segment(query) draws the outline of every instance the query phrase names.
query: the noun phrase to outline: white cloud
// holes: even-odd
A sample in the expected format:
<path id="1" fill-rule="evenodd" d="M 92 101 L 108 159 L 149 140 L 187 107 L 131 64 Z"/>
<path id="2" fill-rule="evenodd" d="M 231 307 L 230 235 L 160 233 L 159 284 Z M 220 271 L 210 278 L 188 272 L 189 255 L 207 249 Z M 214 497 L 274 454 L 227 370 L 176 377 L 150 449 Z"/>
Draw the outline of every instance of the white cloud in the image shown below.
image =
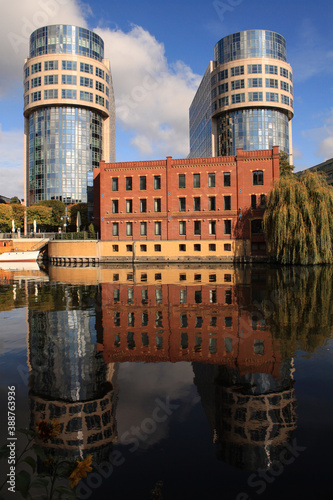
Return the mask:
<path id="1" fill-rule="evenodd" d="M 118 124 L 135 135 L 130 144 L 137 148 L 141 156 L 159 157 L 169 155 L 183 157 L 187 155 L 189 150 L 188 139 L 188 113 L 189 107 L 201 78 L 193 73 L 191 69 L 181 61 L 170 64 L 166 58 L 163 44 L 157 41 L 149 32 L 138 26 L 133 26 L 129 32 L 125 34 L 122 30 L 96 29 L 105 42 L 105 56 L 110 59 L 115 92 Z"/>
<path id="2" fill-rule="evenodd" d="M 24 176 L 23 161 L 24 157 L 23 136 L 23 131 L 19 130 L 15 130 L 4 132 L 1 129 L 1 123 L 0 125 L 0 159 L 1 163 L 0 174 L 1 183 L 0 194 L 10 197 L 17 196 L 23 199 L 24 181 Z"/>
<path id="3" fill-rule="evenodd" d="M 183 362 L 175 363 L 120 363 L 118 377 L 119 391 L 119 396 L 116 413 L 118 437 L 120 442 L 126 438 L 127 443 L 135 440 L 132 428 L 139 428 L 144 437 L 140 442 L 140 447 L 146 447 L 156 443 L 167 437 L 169 429 L 169 424 L 171 419 L 183 420 L 185 416 L 198 401 L 198 396 L 193 381 L 193 373 L 192 364 Z M 157 400 L 164 402 L 169 401 L 173 404 L 177 401 L 178 407 L 170 412 L 169 418 L 157 423 L 154 430 L 151 434 L 142 432 L 145 426 L 147 419 L 151 420 L 155 409 L 158 405 Z M 164 413 L 159 409 L 160 414 Z"/>
<path id="4" fill-rule="evenodd" d="M 31 33 L 36 29 L 42 26 L 60 23 L 86 26 L 86 22 L 85 17 L 90 10 L 86 5 L 76 0 L 17 0 L 9 2 L 2 3 L 0 21 L 0 44 L 1 48 L 0 57 L 1 74 L 0 87 L 0 97 L 12 88 L 13 82 L 22 81 L 24 59 L 28 57 L 29 53 L 29 38 Z"/>
<path id="5" fill-rule="evenodd" d="M 303 131 L 302 134 L 307 140 L 312 142 L 316 144 L 316 156 L 320 157 L 322 162 L 333 157 L 333 107 L 328 112 L 325 119 L 323 121 L 323 126 Z"/>

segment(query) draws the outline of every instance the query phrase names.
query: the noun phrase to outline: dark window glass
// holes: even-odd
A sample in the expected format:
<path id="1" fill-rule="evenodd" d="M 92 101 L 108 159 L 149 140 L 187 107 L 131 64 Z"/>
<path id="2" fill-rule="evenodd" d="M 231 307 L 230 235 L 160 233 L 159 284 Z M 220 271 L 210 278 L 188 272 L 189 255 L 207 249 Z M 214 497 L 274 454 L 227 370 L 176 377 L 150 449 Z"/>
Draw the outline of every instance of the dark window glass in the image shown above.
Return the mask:
<path id="1" fill-rule="evenodd" d="M 194 221 L 194 234 L 196 235 L 200 235 L 201 233 L 201 221 Z"/>
<path id="2" fill-rule="evenodd" d="M 126 177 L 126 190 L 132 190 L 132 177 Z"/>
<path id="3" fill-rule="evenodd" d="M 193 187 L 196 188 L 200 188 L 200 174 L 193 174 Z"/>
<path id="4" fill-rule="evenodd" d="M 140 190 L 146 190 L 146 176 L 140 176 Z"/>
<path id="5" fill-rule="evenodd" d="M 216 198 L 215 196 L 211 196 L 210 198 L 209 196 L 208 203 L 208 209 L 211 211 L 215 211 L 216 209 Z"/>
<path id="6" fill-rule="evenodd" d="M 230 187 L 231 183 L 231 177 L 230 172 L 224 172 L 223 176 L 224 186 L 225 187 Z"/>
<path id="7" fill-rule="evenodd" d="M 259 170 L 253 172 L 253 185 L 262 185 L 264 184 L 263 175 L 263 171 Z"/>
<path id="8" fill-rule="evenodd" d="M 209 173 L 208 176 L 208 187 L 215 187 L 215 173 Z"/>
<path id="9" fill-rule="evenodd" d="M 161 189 L 161 176 L 159 175 L 155 175 L 154 178 L 154 189 Z"/>
<path id="10" fill-rule="evenodd" d="M 224 223 L 224 234 L 231 234 L 231 221 L 229 220 L 225 220 Z"/>
<path id="11" fill-rule="evenodd" d="M 231 196 L 224 196 L 224 210 L 231 210 Z"/>
<path id="12" fill-rule="evenodd" d="M 184 188 L 186 187 L 186 183 L 185 174 L 179 174 L 178 182 L 179 188 Z"/>
<path id="13" fill-rule="evenodd" d="M 119 178 L 116 177 L 112 178 L 112 191 L 118 191 L 118 179 Z"/>
<path id="14" fill-rule="evenodd" d="M 199 197 L 194 197 L 193 200 L 193 207 L 194 211 L 200 211 L 201 209 L 201 198 Z"/>
<path id="15" fill-rule="evenodd" d="M 251 207 L 252 209 L 256 209 L 257 207 L 257 196 L 255 195 L 251 195 Z"/>
<path id="16" fill-rule="evenodd" d="M 182 197 L 183 198 L 179 198 L 179 211 L 184 212 L 182 211 L 186 211 L 186 198 Z"/>

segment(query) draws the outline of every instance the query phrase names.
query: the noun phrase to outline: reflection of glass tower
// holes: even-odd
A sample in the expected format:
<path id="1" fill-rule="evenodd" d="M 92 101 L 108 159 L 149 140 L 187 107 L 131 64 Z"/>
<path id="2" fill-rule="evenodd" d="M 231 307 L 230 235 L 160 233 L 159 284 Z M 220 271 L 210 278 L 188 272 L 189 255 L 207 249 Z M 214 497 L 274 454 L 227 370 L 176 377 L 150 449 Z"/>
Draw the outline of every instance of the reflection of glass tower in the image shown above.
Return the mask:
<path id="1" fill-rule="evenodd" d="M 271 373 L 247 373 L 242 376 L 237 368 L 230 368 L 223 366 L 207 366 L 194 363 L 195 381 L 211 428 L 214 434 L 214 440 L 218 448 L 218 455 L 220 459 L 234 466 L 251 470 L 262 469 L 268 469 L 274 460 L 278 460 L 280 452 L 290 440 L 292 431 L 296 428 L 295 399 L 291 376 L 292 370 L 290 361 L 286 360 L 280 364 L 280 377 L 276 378 Z"/>
<path id="2" fill-rule="evenodd" d="M 214 61 L 210 61 L 190 108 L 190 157 L 235 156 L 238 147 L 246 151 L 270 149 L 274 146 L 279 146 L 282 151 L 292 155 L 292 135 L 291 122 L 293 115 L 293 88 L 291 67 L 287 62 L 285 39 L 280 34 L 267 30 L 247 30 L 224 37 L 215 46 Z"/>
<path id="3" fill-rule="evenodd" d="M 61 432 L 52 442 L 47 444 L 48 448 L 81 456 L 92 453 L 96 461 L 108 456 L 112 444 L 116 439 L 116 427 L 115 412 L 117 393 L 115 386 L 118 367 L 114 364 L 105 364 L 102 353 L 97 351 L 96 346 L 97 341 L 96 334 L 98 327 L 95 323 L 95 308 L 92 299 L 79 298 L 80 304 L 73 307 L 73 301 L 83 293 L 83 286 L 63 290 L 65 299 L 60 307 L 67 310 L 45 311 L 29 311 L 29 360 L 31 368 L 30 386 L 31 410 L 31 426 L 35 428 L 37 421 L 57 419 L 61 426 Z"/>
<path id="4" fill-rule="evenodd" d="M 54 25 L 41 28 L 32 33 L 30 40 L 30 53 L 24 67 L 25 162 L 25 195 L 27 206 L 42 200 L 61 200 L 66 203 L 88 202 L 87 190 L 92 182 L 92 169 L 99 166 L 100 160 L 115 161 L 115 106 L 109 59 L 104 59 L 104 42 L 98 35 L 86 29 L 68 25 Z"/>

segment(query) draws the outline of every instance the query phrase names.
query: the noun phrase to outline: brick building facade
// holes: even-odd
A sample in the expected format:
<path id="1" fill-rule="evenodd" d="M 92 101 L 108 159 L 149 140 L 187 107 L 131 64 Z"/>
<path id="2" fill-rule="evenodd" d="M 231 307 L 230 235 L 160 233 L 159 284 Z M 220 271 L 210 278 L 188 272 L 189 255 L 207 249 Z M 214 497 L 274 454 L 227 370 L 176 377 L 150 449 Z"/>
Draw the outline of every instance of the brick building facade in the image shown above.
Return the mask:
<path id="1" fill-rule="evenodd" d="M 231 257 L 245 255 L 265 254 L 265 246 L 262 223 L 267 193 L 272 186 L 273 181 L 279 177 L 279 148 L 274 146 L 272 150 L 258 151 L 244 151 L 238 148 L 236 157 L 229 157 L 174 159 L 168 157 L 164 160 L 135 162 L 109 163 L 101 162 L 99 169 L 94 169 L 94 218 L 100 224 L 101 241 L 114 241 L 113 251 L 120 256 L 129 252 L 144 258 L 157 254 L 170 260 L 186 254 L 205 258 L 219 256 Z"/>

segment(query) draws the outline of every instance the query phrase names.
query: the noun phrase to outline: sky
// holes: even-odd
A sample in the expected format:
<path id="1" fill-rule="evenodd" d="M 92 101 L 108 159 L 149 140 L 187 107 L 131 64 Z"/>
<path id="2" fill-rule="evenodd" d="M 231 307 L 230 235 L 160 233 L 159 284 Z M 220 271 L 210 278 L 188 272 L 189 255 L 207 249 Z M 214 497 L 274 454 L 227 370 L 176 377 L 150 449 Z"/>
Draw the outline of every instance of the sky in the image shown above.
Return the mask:
<path id="1" fill-rule="evenodd" d="M 87 0 L 0 0 L 0 195 L 23 197 L 23 141 L 24 137 L 23 104 L 23 66 L 29 50 L 29 37 L 32 31 L 42 26 L 54 24 L 72 24 L 85 27 L 98 33 L 105 41 L 105 57 L 110 59 L 116 102 L 116 161 L 160 159 L 170 155 L 176 158 L 185 158 L 189 152 L 188 109 L 209 62 L 214 56 L 214 45 L 226 35 L 248 29 L 267 29 L 283 34 L 287 43 L 287 60 L 293 68 L 294 88 L 293 148 L 296 171 L 315 165 L 333 157 L 333 10 L 331 0 L 314 0 L 272 2 L 267 0 L 164 0 Z"/>

